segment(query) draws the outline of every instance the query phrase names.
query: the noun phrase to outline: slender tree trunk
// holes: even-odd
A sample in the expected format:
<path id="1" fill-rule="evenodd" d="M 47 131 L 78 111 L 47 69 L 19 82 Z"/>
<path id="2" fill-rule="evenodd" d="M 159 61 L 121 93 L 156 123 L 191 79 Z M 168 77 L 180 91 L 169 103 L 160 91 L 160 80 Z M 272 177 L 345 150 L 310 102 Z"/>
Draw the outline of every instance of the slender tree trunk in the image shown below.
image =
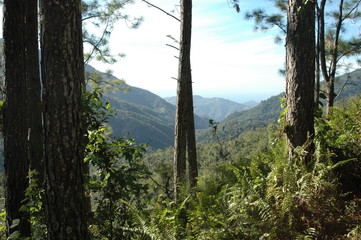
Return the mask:
<path id="1" fill-rule="evenodd" d="M 320 7 L 320 33 L 319 37 L 320 47 L 320 56 L 321 66 L 323 77 L 326 83 L 327 92 L 326 109 L 326 118 L 331 114 L 331 110 L 334 105 L 334 100 L 336 96 L 334 92 L 334 88 L 337 66 L 338 58 L 338 54 L 339 36 L 341 31 L 343 20 L 343 10 L 344 0 L 340 0 L 339 7 L 338 16 L 335 33 L 332 45 L 331 54 L 330 64 L 329 69 L 327 69 L 326 60 L 325 32 L 325 19 L 324 13 L 327 0 L 321 0 Z"/>
<path id="2" fill-rule="evenodd" d="M 20 212 L 19 210 L 25 197 L 25 192 L 28 186 L 28 181 L 27 177 L 29 168 L 27 153 L 26 96 L 26 44 L 25 40 L 26 26 L 26 0 L 4 0 L 4 20 L 3 24 L 4 50 L 5 72 L 4 70 L 5 82 L 4 128 L 4 155 L 5 177 L 6 189 L 5 198 L 7 234 L 8 236 L 15 231 L 19 231 L 22 237 L 30 236 L 30 231 L 29 214 L 26 212 Z M 10 227 L 15 219 L 19 219 L 20 223 L 17 227 L 11 228 Z"/>
<path id="3" fill-rule="evenodd" d="M 198 174 L 197 153 L 196 147 L 195 132 L 194 118 L 193 105 L 192 83 L 192 82 L 187 83 L 187 115 L 188 119 L 187 124 L 187 143 L 189 171 L 189 178 L 191 190 L 193 193 L 193 191 L 197 185 Z"/>
<path id="4" fill-rule="evenodd" d="M 186 184 L 186 146 L 188 146 L 189 170 L 189 175 L 191 187 L 195 187 L 196 183 L 196 179 L 198 174 L 197 169 L 196 149 L 194 123 L 193 103 L 192 88 L 192 82 L 190 58 L 191 41 L 192 19 L 192 0 L 181 0 L 181 22 L 180 45 L 177 92 L 175 137 L 174 169 L 174 179 L 175 199 L 177 200 L 179 193 L 179 186 Z"/>
<path id="5" fill-rule="evenodd" d="M 332 110 L 331 110 L 334 105 L 334 99 L 336 95 L 334 91 L 334 81 L 335 81 L 333 76 L 329 76 L 329 80 L 330 81 L 326 82 L 326 117 L 328 118 L 331 114 Z"/>
<path id="6" fill-rule="evenodd" d="M 83 167 L 83 156 L 82 103 L 81 98 L 84 73 L 80 0 L 47 0 L 43 2 L 42 45 L 42 77 L 45 93 L 44 100 L 46 104 L 44 116 L 45 129 L 44 133 L 45 141 L 45 174 L 46 186 L 45 211 L 48 230 L 48 239 L 89 239 L 86 216 L 87 212 L 84 190 Z"/>
<path id="7" fill-rule="evenodd" d="M 336 30 L 333 43 L 331 59 L 330 73 L 329 76 L 329 82 L 327 82 L 327 102 L 326 115 L 327 117 L 331 115 L 331 110 L 334 105 L 334 100 L 336 96 L 334 89 L 336 74 L 337 65 L 338 59 L 338 53 L 339 37 L 341 30 L 343 19 L 343 8 L 344 0 L 340 0 L 339 6 L 338 19 L 336 25 Z"/>
<path id="8" fill-rule="evenodd" d="M 321 74 L 320 57 L 320 12 L 317 4 L 315 4 L 316 8 L 316 12 L 317 20 L 316 18 L 317 24 L 317 29 L 316 48 L 316 84 L 315 95 L 316 93 L 315 100 L 315 108 L 318 109 L 319 109 L 320 103 L 320 90 L 321 92 L 320 83 Z"/>
<path id="9" fill-rule="evenodd" d="M 197 160 L 197 156 L 195 134 L 194 113 L 193 100 L 192 79 L 190 59 L 191 43 L 192 21 L 192 0 L 182 0 L 183 7 L 182 22 L 181 35 L 182 33 L 181 42 L 181 59 L 185 60 L 184 64 L 186 65 L 182 77 L 186 82 L 186 91 L 187 125 L 187 143 L 189 170 L 189 179 L 191 190 L 195 188 L 197 184 L 198 173 Z"/>
<path id="10" fill-rule="evenodd" d="M 176 203 L 178 200 L 179 194 L 181 187 L 185 184 L 186 180 L 186 129 L 187 125 L 186 118 L 186 98 L 185 93 L 186 83 L 180 79 L 178 79 L 177 92 L 176 112 L 175 129 L 175 134 L 174 157 L 174 196 Z"/>
<path id="11" fill-rule="evenodd" d="M 309 166 L 314 151 L 314 147 L 312 143 L 314 136 L 314 92 L 315 70 L 315 32 L 314 28 L 315 22 L 315 8 L 314 1 L 309 1 L 305 4 L 303 0 L 289 0 L 288 7 L 288 21 L 286 45 L 286 99 L 287 103 L 286 124 L 287 122 L 286 132 L 289 148 L 289 155 L 291 160 L 293 160 L 295 148 L 303 146 L 307 152 L 304 159 L 306 166 Z"/>

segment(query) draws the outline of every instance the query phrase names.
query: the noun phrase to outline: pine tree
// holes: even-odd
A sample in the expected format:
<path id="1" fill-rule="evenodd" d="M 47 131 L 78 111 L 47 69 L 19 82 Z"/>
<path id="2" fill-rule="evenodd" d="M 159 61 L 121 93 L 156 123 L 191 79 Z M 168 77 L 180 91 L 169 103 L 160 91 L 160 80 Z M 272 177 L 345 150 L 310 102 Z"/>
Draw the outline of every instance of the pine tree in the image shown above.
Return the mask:
<path id="1" fill-rule="evenodd" d="M 181 0 L 181 22 L 180 45 L 178 72 L 177 99 L 176 106 L 175 138 L 174 161 L 174 191 L 176 202 L 179 194 L 180 187 L 186 183 L 186 160 L 187 146 L 188 148 L 189 172 L 190 185 L 193 189 L 196 185 L 198 175 L 194 123 L 193 101 L 192 86 L 192 80 L 190 58 L 191 41 L 192 21 L 192 0 Z"/>
<path id="2" fill-rule="evenodd" d="M 48 239 L 89 239 L 87 227 L 87 211 L 84 190 L 83 167 L 83 158 L 84 152 L 82 122 L 82 84 L 84 80 L 84 64 L 82 38 L 82 30 L 80 0 L 47 0 L 42 2 L 42 31 L 41 36 L 42 56 L 41 61 L 45 108 L 44 116 L 45 160 L 45 178 L 46 182 L 45 197 L 45 213 L 48 230 Z"/>
<path id="3" fill-rule="evenodd" d="M 315 69 L 315 32 L 314 28 L 315 22 L 315 5 L 314 1 L 290 0 L 288 4 L 288 12 L 286 48 L 286 105 L 287 109 L 286 116 L 286 133 L 289 149 L 289 155 L 291 160 L 294 156 L 294 152 L 297 147 L 304 147 L 307 153 L 304 159 L 306 165 L 309 165 L 314 151 L 312 141 L 314 137 L 314 91 Z"/>
<path id="4" fill-rule="evenodd" d="M 334 22 L 332 25 L 335 29 L 326 29 L 325 15 L 327 0 L 321 0 L 321 1 L 318 7 L 319 29 L 319 46 L 320 62 L 323 78 L 326 84 L 326 116 L 329 116 L 335 100 L 337 96 L 335 92 L 335 82 L 340 60 L 344 57 L 348 57 L 358 55 L 361 51 L 361 42 L 359 38 L 351 38 L 346 41 L 342 39 L 345 25 L 348 20 L 355 22 L 361 17 L 358 9 L 361 2 L 358 0 L 339 0 L 338 9 L 330 14 L 333 18 Z"/>
<path id="5" fill-rule="evenodd" d="M 27 137 L 28 131 L 26 121 L 26 68 L 27 70 L 26 45 L 26 0 L 4 0 L 4 20 L 3 25 L 5 72 L 4 70 L 5 84 L 4 125 L 4 159 L 6 190 L 5 205 L 7 213 L 6 216 L 7 234 L 9 237 L 12 233 L 17 232 L 22 236 L 30 236 L 29 213 L 19 211 L 25 196 L 25 191 L 28 186 L 28 181 L 27 177 L 29 168 L 29 164 L 27 156 Z M 20 220 L 20 223 L 15 226 L 11 227 L 15 222 Z"/>

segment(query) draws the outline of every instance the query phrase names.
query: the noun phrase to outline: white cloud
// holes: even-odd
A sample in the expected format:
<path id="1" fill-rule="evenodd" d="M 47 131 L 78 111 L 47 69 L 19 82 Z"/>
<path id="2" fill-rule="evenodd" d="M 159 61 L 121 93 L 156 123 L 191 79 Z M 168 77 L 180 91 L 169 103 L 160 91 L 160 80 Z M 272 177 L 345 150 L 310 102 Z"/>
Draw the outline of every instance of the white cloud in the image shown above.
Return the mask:
<path id="1" fill-rule="evenodd" d="M 241 14 L 237 14 L 235 10 L 229 7 L 226 0 L 193 1 L 192 57 L 191 61 L 194 86 L 194 93 L 203 95 L 227 97 L 227 95 L 246 94 L 273 94 L 283 91 L 284 83 L 282 77 L 278 75 L 278 69 L 283 68 L 284 58 L 284 48 L 273 43 L 273 35 L 253 32 L 253 23 L 245 21 Z M 95 67 L 103 71 L 109 69 L 113 70 L 115 76 L 125 79 L 128 84 L 146 89 L 162 96 L 176 95 L 176 81 L 171 77 L 177 77 L 178 62 L 174 56 L 178 55 L 177 50 L 165 45 L 174 43 L 167 35 L 179 39 L 179 22 L 156 9 L 148 6 L 143 1 L 139 0 L 134 4 L 129 5 L 124 9 L 128 15 L 137 17 L 144 16 L 144 21 L 138 29 L 129 29 L 123 20 L 117 23 L 111 36 L 110 45 L 113 54 L 123 53 L 127 56 L 114 65 L 108 65 L 92 62 Z M 180 0 L 150 0 L 151 2 L 169 12 L 173 11 Z M 177 9 L 173 14 L 179 15 Z M 242 5 L 242 11 L 247 6 Z"/>
<path id="2" fill-rule="evenodd" d="M 224 98 L 227 93 L 237 93 L 274 94 L 283 91 L 284 82 L 278 74 L 278 69 L 282 68 L 284 63 L 284 51 L 282 46 L 277 46 L 273 41 L 273 36 L 262 33 L 256 33 L 252 31 L 252 24 L 243 20 L 242 16 L 238 14 L 228 6 L 225 0 L 213 0 L 201 3 L 197 2 L 194 7 L 193 17 L 192 48 L 192 70 L 194 86 L 194 92 L 206 94 L 210 92 L 216 96 L 221 93 Z M 113 66 L 100 66 L 103 70 L 107 67 L 113 69 L 116 76 L 125 79 L 128 84 L 147 89 L 162 96 L 176 95 L 176 81 L 171 78 L 177 76 L 177 60 L 174 56 L 178 55 L 178 51 L 165 45 L 172 44 L 172 40 L 165 36 L 170 35 L 178 39 L 179 31 L 179 23 L 173 19 L 154 8 L 150 8 L 145 4 L 140 2 L 126 8 L 128 13 L 137 16 L 144 16 L 144 21 L 138 30 L 128 29 L 122 21 L 118 23 L 112 34 L 111 45 L 112 51 L 125 53 L 126 57 Z M 152 2 L 168 11 L 174 8 L 176 1 L 157 1 Z"/>

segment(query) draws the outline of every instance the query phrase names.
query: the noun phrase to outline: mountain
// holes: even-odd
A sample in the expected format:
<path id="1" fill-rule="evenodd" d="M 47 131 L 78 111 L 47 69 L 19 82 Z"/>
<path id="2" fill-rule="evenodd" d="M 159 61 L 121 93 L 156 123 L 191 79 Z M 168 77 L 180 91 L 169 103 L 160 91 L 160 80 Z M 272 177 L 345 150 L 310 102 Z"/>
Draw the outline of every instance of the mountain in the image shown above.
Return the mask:
<path id="1" fill-rule="evenodd" d="M 242 133 L 249 130 L 254 130 L 258 128 L 263 128 L 272 123 L 277 123 L 278 118 L 281 110 L 280 103 L 280 97 L 284 97 L 284 93 L 277 95 L 263 101 L 259 104 L 253 108 L 240 112 L 236 112 L 231 114 L 218 124 L 217 129 L 217 138 L 221 140 L 232 139 L 238 137 Z M 197 131 L 197 141 L 203 143 L 208 143 L 216 141 L 212 134 L 212 129 L 206 129 Z"/>
<path id="2" fill-rule="evenodd" d="M 243 104 L 222 98 L 216 98 L 218 97 L 210 98 L 206 98 L 196 95 L 193 96 L 194 110 L 195 114 L 199 116 L 204 117 L 208 119 L 212 119 L 216 121 L 221 121 L 227 117 L 230 114 L 237 111 L 243 111 L 251 108 L 257 105 L 259 103 L 251 101 Z M 174 105 L 175 105 L 176 101 L 176 96 L 164 98 L 166 101 Z"/>
<path id="3" fill-rule="evenodd" d="M 344 74 L 340 76 L 335 79 L 335 93 L 337 94 L 336 101 L 340 101 L 340 100 L 354 96 L 360 93 L 361 93 L 361 69 L 358 69 L 354 71 L 349 73 Z"/>
<path id="4" fill-rule="evenodd" d="M 146 143 L 151 147 L 155 149 L 173 146 L 174 134 L 175 106 L 169 103 L 155 94 L 147 90 L 130 86 L 125 83 L 122 87 L 130 89 L 127 91 L 118 91 L 114 93 L 108 93 L 104 94 L 104 98 L 108 99 L 112 107 L 117 113 L 115 116 L 109 119 L 109 123 L 113 130 L 113 135 L 116 137 L 123 137 L 127 136 L 133 138 L 139 143 Z M 112 80 L 117 79 L 115 76 L 100 72 L 88 65 L 85 70 L 90 73 L 98 73 L 103 79 Z M 195 125 L 196 129 L 200 129 L 208 127 L 208 119 L 197 116 L 195 116 Z"/>
<path id="5" fill-rule="evenodd" d="M 277 123 L 281 110 L 279 98 L 286 95 L 282 93 L 266 100 L 261 102 L 261 103 L 253 108 L 244 111 L 231 114 L 218 124 L 217 129 L 217 138 L 212 136 L 212 129 L 197 130 L 197 141 L 200 143 L 209 143 L 218 140 L 224 140 L 237 137 L 242 133 L 248 130 L 252 130 L 265 127 L 271 123 Z M 357 95 L 361 93 L 361 68 L 352 72 L 337 77 L 335 84 L 335 93 L 338 94 L 337 101 Z M 324 89 L 324 83 L 322 83 L 323 87 Z"/>

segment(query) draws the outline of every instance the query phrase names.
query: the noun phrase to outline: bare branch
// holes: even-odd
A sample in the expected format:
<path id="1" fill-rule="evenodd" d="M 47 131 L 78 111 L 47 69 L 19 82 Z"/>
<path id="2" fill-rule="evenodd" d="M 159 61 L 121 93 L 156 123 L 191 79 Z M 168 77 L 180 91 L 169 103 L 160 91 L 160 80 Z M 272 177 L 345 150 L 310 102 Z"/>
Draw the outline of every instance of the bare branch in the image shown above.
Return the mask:
<path id="1" fill-rule="evenodd" d="M 179 48 L 169 44 L 167 44 L 165 45 L 173 48 L 174 48 L 179 51 L 180 49 Z"/>
<path id="2" fill-rule="evenodd" d="M 169 16 L 180 22 L 180 19 L 171 14 L 159 7 L 145 0 L 141 0 L 144 2 L 148 4 L 148 5 L 157 9 Z"/>

